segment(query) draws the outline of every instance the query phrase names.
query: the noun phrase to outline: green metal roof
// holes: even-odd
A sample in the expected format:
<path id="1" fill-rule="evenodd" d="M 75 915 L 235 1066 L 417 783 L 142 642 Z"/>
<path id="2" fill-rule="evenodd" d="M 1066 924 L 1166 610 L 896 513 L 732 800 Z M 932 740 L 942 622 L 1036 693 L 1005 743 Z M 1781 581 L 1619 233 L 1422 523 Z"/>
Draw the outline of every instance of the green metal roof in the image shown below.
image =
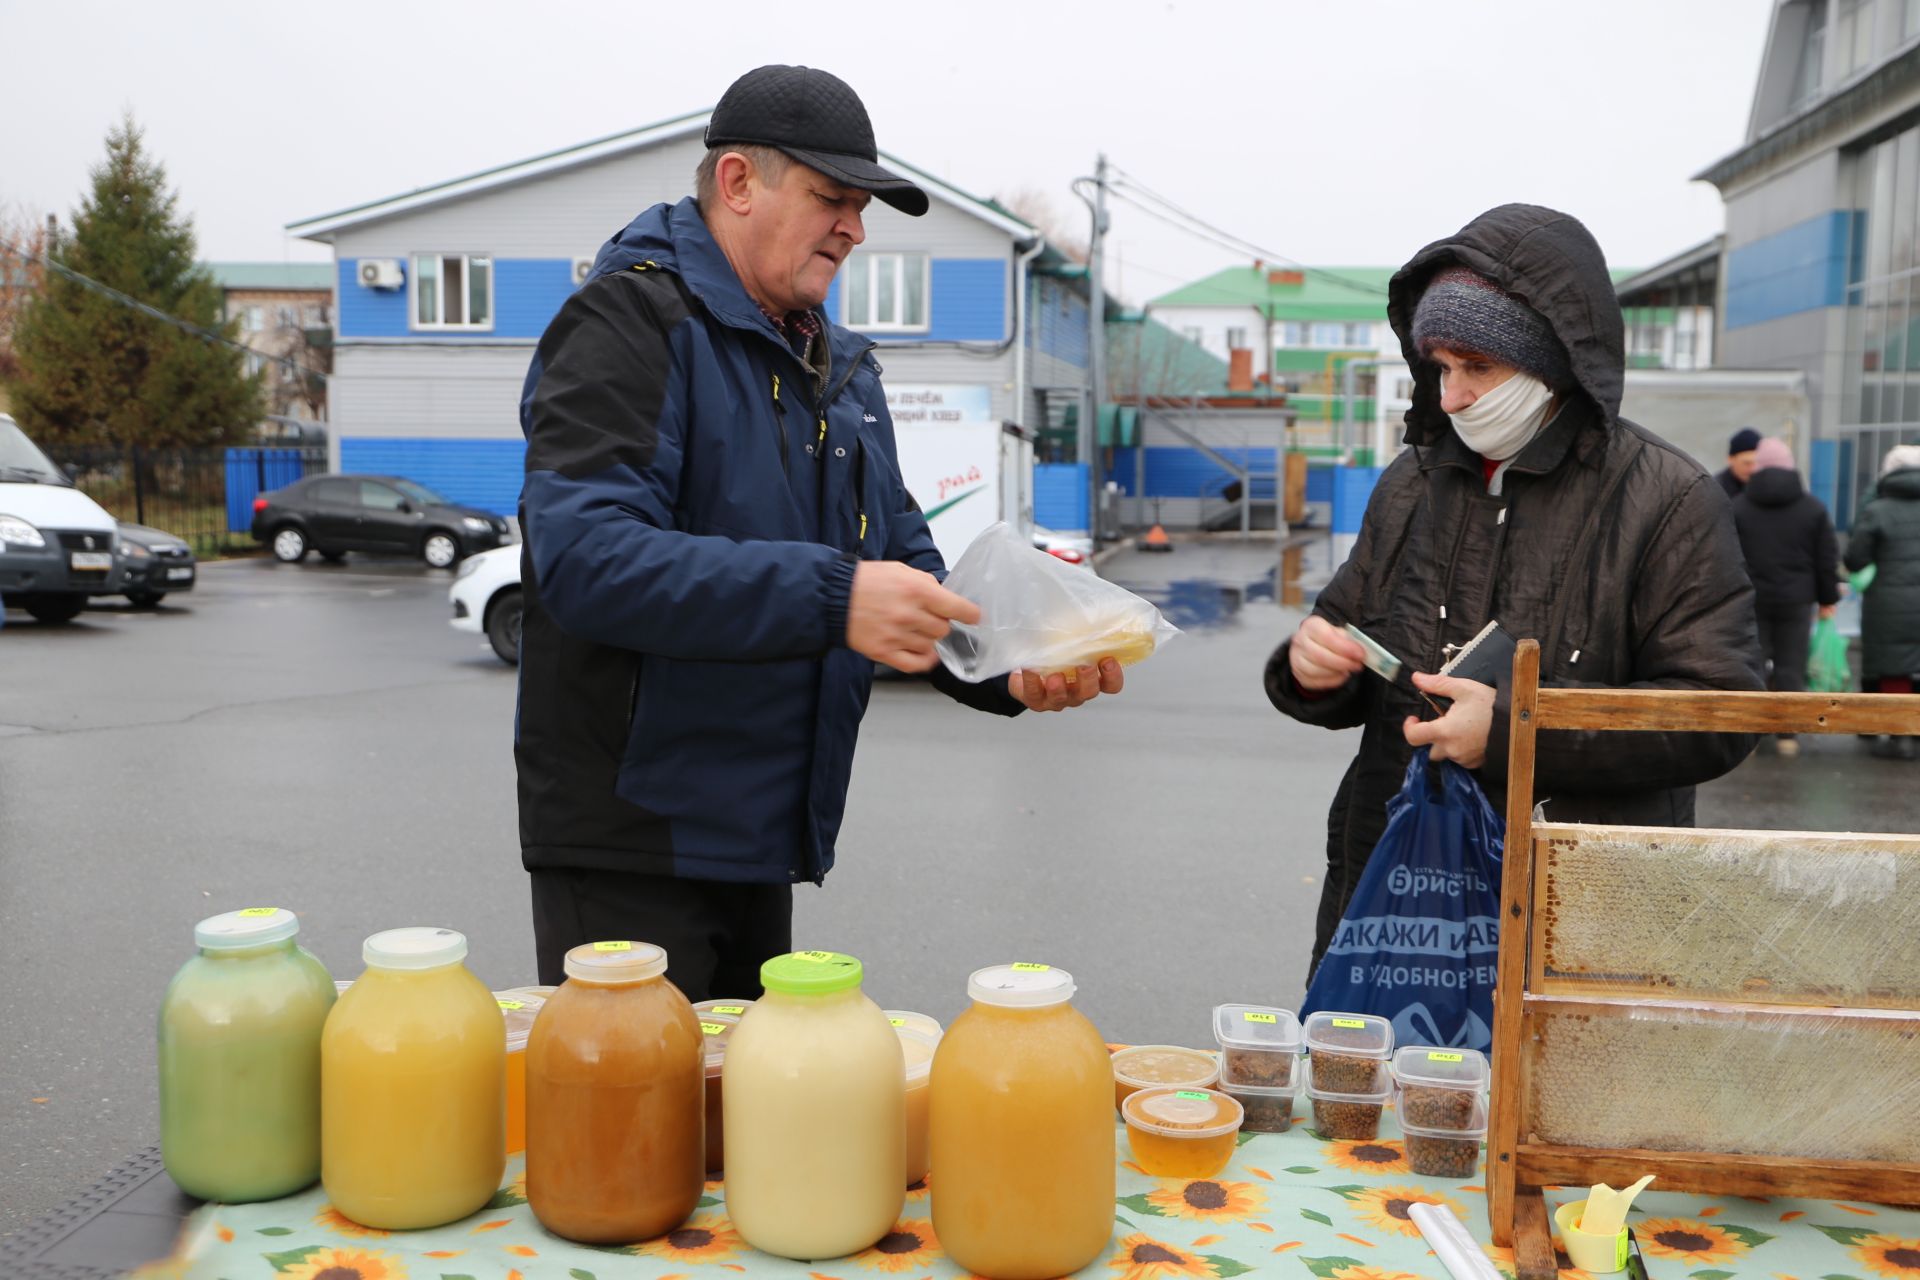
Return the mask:
<path id="1" fill-rule="evenodd" d="M 1152 307 L 1229 305 L 1258 308 L 1276 321 L 1377 320 L 1385 317 L 1387 283 L 1396 269 L 1384 267 L 1303 268 L 1301 283 L 1269 283 L 1269 273 L 1285 269 L 1248 266 L 1228 268 L 1152 300 Z"/>
<path id="2" fill-rule="evenodd" d="M 211 262 L 203 264 L 224 290 L 311 290 L 315 291 L 330 290 L 334 283 L 334 266 L 328 263 L 232 263 Z"/>

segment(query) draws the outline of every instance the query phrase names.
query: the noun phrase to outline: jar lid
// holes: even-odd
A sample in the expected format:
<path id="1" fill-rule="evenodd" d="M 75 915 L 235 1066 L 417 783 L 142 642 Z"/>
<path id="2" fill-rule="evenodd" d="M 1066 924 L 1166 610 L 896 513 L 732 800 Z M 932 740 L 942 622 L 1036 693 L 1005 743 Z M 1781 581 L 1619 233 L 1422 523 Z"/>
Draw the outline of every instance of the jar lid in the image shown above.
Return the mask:
<path id="1" fill-rule="evenodd" d="M 232 950 L 261 946 L 294 937 L 299 931 L 298 917 L 291 910 L 275 907 L 253 907 L 216 915 L 200 921 L 193 930 L 197 947 L 210 950 Z"/>
<path id="2" fill-rule="evenodd" d="M 930 1036 L 937 1040 L 943 1035 L 943 1028 L 938 1020 L 927 1014 L 905 1010 L 884 1010 L 891 1025 L 898 1029 L 906 1029 Z"/>
<path id="3" fill-rule="evenodd" d="M 1228 1095 L 1213 1090 L 1159 1087 L 1138 1091 L 1128 1096 L 1122 1107 L 1124 1118 L 1133 1127 L 1171 1137 L 1186 1139 L 1214 1138 L 1238 1130 L 1245 1113 L 1240 1103 Z"/>
<path id="4" fill-rule="evenodd" d="M 660 976 L 668 967 L 667 952 L 653 944 L 622 940 L 595 942 L 574 947 L 567 952 L 563 965 L 567 978 L 591 984 L 615 985 L 636 982 Z"/>
<path id="5" fill-rule="evenodd" d="M 1468 1048 L 1449 1049 L 1431 1046 L 1408 1046 L 1397 1049 L 1392 1060 L 1393 1077 L 1399 1083 L 1425 1087 L 1446 1088 L 1475 1093 L 1483 1092 L 1488 1087 L 1490 1076 L 1487 1060 L 1481 1052 Z"/>
<path id="6" fill-rule="evenodd" d="M 692 1006 L 697 1014 L 715 1013 L 736 1018 L 743 1016 L 756 1003 L 753 999 L 739 998 L 718 998 L 696 1003 Z"/>
<path id="7" fill-rule="evenodd" d="M 1166 1085 L 1175 1085 L 1188 1088 L 1205 1088 L 1215 1083 L 1219 1075 L 1219 1062 L 1214 1054 L 1181 1046 L 1161 1045 L 1144 1045 L 1125 1048 L 1114 1053 L 1112 1060 L 1116 1076 L 1122 1083 L 1138 1088 Z"/>
<path id="8" fill-rule="evenodd" d="M 1070 972 L 1043 964 L 1023 962 L 984 968 L 973 973 L 968 980 L 968 998 L 978 1003 L 1007 1008 L 1042 1008 L 1069 1002 L 1077 990 Z"/>
<path id="9" fill-rule="evenodd" d="M 1311 1014 L 1305 1021 L 1303 1038 L 1309 1053 L 1322 1050 L 1348 1055 L 1384 1059 L 1389 1057 L 1393 1049 L 1393 1028 L 1391 1022 L 1375 1015 L 1322 1011 Z"/>
<path id="10" fill-rule="evenodd" d="M 454 930 L 431 927 L 407 927 L 384 931 L 367 938 L 363 945 L 363 960 L 368 966 L 392 970 L 428 970 L 458 963 L 467 956 L 468 946 L 465 936 Z"/>
<path id="11" fill-rule="evenodd" d="M 826 951 L 802 951 L 774 957 L 763 964 L 761 971 L 762 984 L 767 990 L 783 994 L 809 996 L 825 995 L 859 988 L 863 978 L 863 966 L 859 960 L 849 955 Z"/>
<path id="12" fill-rule="evenodd" d="M 1301 1043 L 1301 1026 L 1292 1012 L 1283 1008 L 1240 1004 L 1225 1004 L 1214 1008 L 1216 1041 L 1224 1048 L 1287 1053 L 1298 1053 Z"/>

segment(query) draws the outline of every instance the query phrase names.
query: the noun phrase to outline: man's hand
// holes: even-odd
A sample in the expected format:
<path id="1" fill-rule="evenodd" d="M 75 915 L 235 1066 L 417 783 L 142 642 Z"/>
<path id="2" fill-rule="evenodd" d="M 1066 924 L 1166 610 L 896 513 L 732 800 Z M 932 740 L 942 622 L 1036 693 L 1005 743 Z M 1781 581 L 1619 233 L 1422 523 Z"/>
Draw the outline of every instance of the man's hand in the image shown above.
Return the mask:
<path id="1" fill-rule="evenodd" d="M 1479 768 L 1485 761 L 1496 691 L 1493 687 L 1474 681 L 1415 672 L 1411 678 L 1420 692 L 1452 699 L 1451 709 L 1437 720 L 1423 721 L 1411 716 L 1406 719 L 1403 728 L 1406 741 L 1413 746 L 1430 745 L 1430 758 L 1435 761 L 1450 760 L 1468 769 Z"/>
<path id="2" fill-rule="evenodd" d="M 1071 675 L 1055 674 L 1044 676 L 1032 671 L 1014 672 L 1009 679 L 1009 692 L 1031 710 L 1040 712 L 1057 711 L 1080 706 L 1101 694 L 1119 694 L 1124 687 L 1124 671 L 1114 658 L 1103 658 L 1098 667 L 1083 664 Z"/>
<path id="3" fill-rule="evenodd" d="M 1325 692 L 1338 688 L 1363 667 L 1364 654 L 1360 646 L 1343 632 L 1318 615 L 1310 615 L 1300 626 L 1290 646 L 1290 667 L 1294 680 L 1302 689 L 1312 692 Z"/>
<path id="4" fill-rule="evenodd" d="M 848 647 L 869 658 L 910 674 L 927 671 L 938 661 L 934 644 L 949 633 L 951 621 L 977 623 L 981 616 L 979 608 L 967 599 L 945 589 L 932 575 L 896 561 L 862 561 L 856 568 L 849 602 L 846 643 Z"/>
<path id="5" fill-rule="evenodd" d="M 1837 605 L 1820 605 L 1818 608 L 1818 617 L 1822 620 L 1829 620 L 1835 617 L 1837 610 Z"/>

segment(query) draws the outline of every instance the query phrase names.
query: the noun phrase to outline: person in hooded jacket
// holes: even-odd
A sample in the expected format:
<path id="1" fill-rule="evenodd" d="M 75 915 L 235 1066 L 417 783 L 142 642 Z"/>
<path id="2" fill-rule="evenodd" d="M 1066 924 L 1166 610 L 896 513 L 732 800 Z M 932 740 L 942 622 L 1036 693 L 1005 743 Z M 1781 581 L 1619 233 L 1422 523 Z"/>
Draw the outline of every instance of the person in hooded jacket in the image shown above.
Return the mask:
<path id="1" fill-rule="evenodd" d="M 1763 654 L 1770 665 L 1769 689 L 1799 693 L 1807 688 L 1811 615 L 1817 607 L 1820 618 L 1833 618 L 1839 596 L 1839 555 L 1834 528 L 1824 503 L 1805 491 L 1787 442 L 1770 436 L 1756 445 L 1754 468 L 1745 487 L 1732 504 L 1736 528 L 1755 593 L 1756 622 Z M 1780 755 L 1796 756 L 1800 747 L 1794 734 L 1780 734 L 1776 740 Z"/>
<path id="2" fill-rule="evenodd" d="M 1875 573 L 1862 598 L 1862 647 L 1863 691 L 1912 694 L 1920 677 L 1920 445 L 1899 445 L 1886 454 L 1873 495 L 1856 513 L 1849 535 L 1844 564 L 1853 573 L 1874 565 Z M 1879 738 L 1871 747 L 1876 756 L 1915 759 L 1920 734 Z"/>
<path id="3" fill-rule="evenodd" d="M 646 209 L 599 251 L 590 279 L 563 305 L 536 347 L 520 406 L 528 443 L 522 500 L 524 613 L 515 737 L 522 860 L 530 874 L 539 980 L 558 984 L 569 948 L 597 940 L 642 939 L 667 949 L 672 979 L 689 998 L 758 995 L 761 962 L 791 949 L 791 885 L 822 881 L 833 864 L 857 736 L 877 662 L 928 676 L 956 701 L 996 714 L 1062 710 L 1123 688 L 1119 664 L 964 685 L 938 664 L 934 647 L 953 621 L 978 622 L 979 609 L 940 585 L 946 570 L 919 506 L 903 485 L 873 342 L 829 321 L 820 309 L 839 268 L 864 237 L 863 210 L 874 197 L 913 217 L 930 207 L 920 187 L 879 165 L 870 119 L 851 87 L 819 69 L 768 65 L 739 78 L 711 114 L 694 197 Z"/>
<path id="4" fill-rule="evenodd" d="M 1542 645 L 1540 676 L 1546 686 L 1750 690 L 1761 687 L 1751 590 L 1725 498 L 1713 477 L 1680 450 L 1619 415 L 1625 368 L 1622 316 L 1601 249 L 1579 220 L 1546 208 L 1516 204 L 1493 209 L 1416 254 L 1389 282 L 1388 314 L 1415 377 L 1403 449 L 1379 479 L 1354 547 L 1294 636 L 1277 648 L 1265 670 L 1265 691 L 1276 709 L 1308 724 L 1364 732 L 1331 806 L 1313 961 L 1318 966 L 1376 841 L 1416 745 L 1474 771 L 1497 809 L 1505 810 L 1509 690 L 1432 674 L 1491 622 Z M 1678 826 L 1694 823 L 1694 785 L 1732 770 L 1754 747 L 1750 734 L 1548 732 L 1540 734 L 1534 786 L 1552 820 Z M 1363 671 L 1361 650 L 1338 628 L 1352 623 L 1407 663 L 1419 692 L 1453 700 L 1435 719 L 1421 696 Z"/>

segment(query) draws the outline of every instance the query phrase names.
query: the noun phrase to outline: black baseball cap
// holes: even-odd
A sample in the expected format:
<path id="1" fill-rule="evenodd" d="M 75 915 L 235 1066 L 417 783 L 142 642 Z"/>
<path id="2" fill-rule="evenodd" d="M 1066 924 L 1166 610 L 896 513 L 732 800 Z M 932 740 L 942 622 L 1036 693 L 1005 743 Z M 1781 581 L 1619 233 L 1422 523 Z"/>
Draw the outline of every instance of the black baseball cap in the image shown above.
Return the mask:
<path id="1" fill-rule="evenodd" d="M 868 114 L 857 94 L 842 80 L 825 71 L 799 66 L 767 65 L 746 73 L 731 85 L 712 114 L 704 137 L 709 149 L 730 144 L 768 145 L 846 186 L 867 191 L 894 208 L 913 217 L 926 214 L 930 200 L 920 186 L 878 165 L 876 143 Z"/>

